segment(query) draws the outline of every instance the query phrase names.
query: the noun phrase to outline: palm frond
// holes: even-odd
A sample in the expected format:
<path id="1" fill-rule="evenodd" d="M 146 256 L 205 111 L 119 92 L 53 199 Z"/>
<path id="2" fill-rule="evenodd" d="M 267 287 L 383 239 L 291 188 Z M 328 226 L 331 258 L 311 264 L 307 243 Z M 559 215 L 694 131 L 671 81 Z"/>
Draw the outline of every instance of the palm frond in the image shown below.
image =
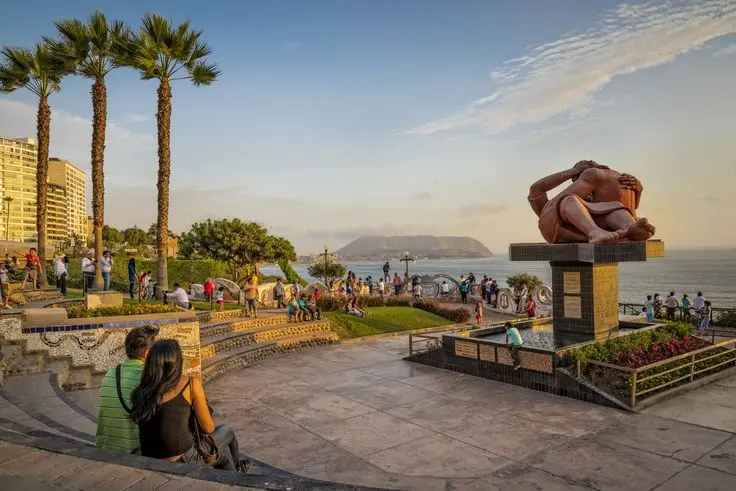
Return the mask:
<path id="1" fill-rule="evenodd" d="M 0 91 L 9 92 L 22 87 L 27 89 L 39 96 L 47 96 L 51 93 L 60 90 L 60 81 L 66 74 L 70 73 L 65 60 L 52 51 L 45 43 L 39 43 L 33 49 L 4 47 L 0 52 L 4 61 L 0 66 Z"/>
<path id="2" fill-rule="evenodd" d="M 210 64 L 203 62 L 199 62 L 194 64 L 191 68 L 188 68 L 188 72 L 190 73 L 192 82 L 195 86 L 205 85 L 209 85 L 215 81 L 221 72 L 215 63 Z"/>

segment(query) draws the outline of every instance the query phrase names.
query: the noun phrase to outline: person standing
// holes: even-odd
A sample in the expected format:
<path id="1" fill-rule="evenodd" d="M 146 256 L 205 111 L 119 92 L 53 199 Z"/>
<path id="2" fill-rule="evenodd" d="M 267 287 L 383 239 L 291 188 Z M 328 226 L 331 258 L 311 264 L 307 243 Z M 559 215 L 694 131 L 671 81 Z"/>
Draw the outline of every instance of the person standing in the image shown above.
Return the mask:
<path id="1" fill-rule="evenodd" d="M 402 281 L 401 278 L 398 273 L 395 273 L 394 276 L 393 280 L 394 292 L 395 296 L 399 296 L 401 292 Z"/>
<path id="2" fill-rule="evenodd" d="M 257 311 L 258 289 L 254 277 L 251 277 L 247 284 L 245 286 L 244 290 L 246 302 L 245 310 L 248 316 L 253 316 L 251 317 L 257 318 Z"/>
<path id="3" fill-rule="evenodd" d="M 366 282 L 368 289 L 368 293 L 371 297 L 373 295 L 373 291 L 374 287 L 373 280 L 371 275 L 368 275 L 366 278 Z"/>
<path id="4" fill-rule="evenodd" d="M 478 301 L 476 304 L 475 309 L 475 315 L 476 325 L 480 326 L 482 324 L 483 318 L 483 308 L 482 301 Z"/>
<path id="5" fill-rule="evenodd" d="M 422 295 L 422 290 L 421 283 L 418 282 L 414 284 L 413 289 L 413 299 L 416 301 L 420 300 Z"/>
<path id="6" fill-rule="evenodd" d="M 103 291 L 109 291 L 110 287 L 111 273 L 113 261 L 110 251 L 106 250 L 100 260 L 100 266 L 102 273 L 104 283 L 103 286 Z"/>
<path id="7" fill-rule="evenodd" d="M 459 289 L 461 296 L 461 301 L 463 304 L 467 304 L 468 293 L 469 289 L 469 283 L 466 281 L 461 281 L 460 286 L 459 284 Z"/>
<path id="8" fill-rule="evenodd" d="M 39 256 L 37 254 L 37 248 L 30 248 L 29 253 L 25 254 L 26 261 L 25 272 L 20 288 L 22 290 L 24 289 L 27 282 L 31 281 L 31 288 L 35 289 L 41 265 Z"/>
<path id="9" fill-rule="evenodd" d="M 131 253 L 130 256 L 127 267 L 128 271 L 129 289 L 129 295 L 131 299 L 134 299 L 134 290 L 135 284 L 137 280 L 136 270 L 136 266 L 135 259 Z"/>
<path id="10" fill-rule="evenodd" d="M 8 274 L 8 270 L 0 267 L 0 290 L 2 294 L 2 303 L 4 309 L 9 309 L 10 281 Z"/>
<path id="11" fill-rule="evenodd" d="M 690 307 L 691 307 L 689 297 L 687 293 L 684 293 L 682 298 L 681 305 L 682 312 L 683 316 L 683 320 L 686 322 L 690 322 L 691 318 Z"/>
<path id="12" fill-rule="evenodd" d="M 652 323 L 654 319 L 654 306 L 652 298 L 652 296 L 648 294 L 644 303 L 644 308 L 646 309 L 646 313 L 647 321 L 650 323 Z"/>
<path id="13" fill-rule="evenodd" d="M 64 262 L 62 257 L 56 256 L 54 260 L 54 273 L 56 280 L 56 286 L 60 291 L 62 295 L 67 295 L 67 274 Z"/>
<path id="14" fill-rule="evenodd" d="M 525 306 L 525 312 L 528 316 L 530 318 L 534 318 L 536 314 L 535 310 L 536 306 L 533 296 L 529 295 Z"/>
<path id="15" fill-rule="evenodd" d="M 449 297 L 449 284 L 444 279 L 442 283 L 440 286 L 440 290 L 441 296 L 446 298 Z"/>
<path id="16" fill-rule="evenodd" d="M 384 278 L 380 278 L 378 282 L 378 292 L 380 297 L 383 298 L 385 293 L 385 283 Z"/>
<path id="17" fill-rule="evenodd" d="M 662 318 L 662 313 L 663 301 L 658 293 L 655 293 L 653 300 L 654 312 L 654 316 L 657 320 Z"/>
<path id="18" fill-rule="evenodd" d="M 675 318 L 676 310 L 679 305 L 679 302 L 675 296 L 675 292 L 670 292 L 669 296 L 667 297 L 665 302 L 666 308 L 666 317 L 668 321 L 674 322 Z"/>
<path id="19" fill-rule="evenodd" d="M 282 278 L 278 278 L 276 284 L 274 288 L 274 297 L 277 303 L 277 308 L 286 308 L 286 303 L 284 302 L 285 294 L 285 290 L 284 285 L 281 279 Z"/>
<path id="20" fill-rule="evenodd" d="M 489 295 L 490 303 L 492 308 L 496 308 L 497 306 L 498 294 L 498 285 L 496 280 L 495 279 L 491 279 L 490 286 L 490 291 Z"/>
<path id="21" fill-rule="evenodd" d="M 383 266 L 383 277 L 386 283 L 390 280 L 390 265 L 388 261 L 386 261 L 386 262 Z"/>
<path id="22" fill-rule="evenodd" d="M 710 318 L 712 310 L 711 307 L 711 302 L 706 300 L 703 307 L 700 312 L 700 319 L 698 333 L 702 335 L 706 334 L 707 330 L 709 327 Z"/>
<path id="23" fill-rule="evenodd" d="M 96 260 L 92 259 L 93 251 L 88 250 L 84 256 L 81 261 L 81 267 L 83 279 L 83 293 L 85 294 L 94 287 L 95 274 L 95 264 Z"/>
<path id="24" fill-rule="evenodd" d="M 702 292 L 698 291 L 697 295 L 693 301 L 693 307 L 694 311 L 698 317 L 699 319 L 703 308 L 705 307 L 705 304 L 706 300 Z"/>
<path id="25" fill-rule="evenodd" d="M 203 291 L 205 299 L 205 301 L 210 302 L 212 302 L 213 298 L 214 290 L 214 284 L 211 278 L 207 278 L 203 286 Z"/>
<path id="26" fill-rule="evenodd" d="M 224 311 L 224 288 L 220 286 L 215 294 L 215 302 L 217 303 L 220 312 Z"/>
<path id="27" fill-rule="evenodd" d="M 298 282 L 298 281 L 295 280 L 293 284 L 291 289 L 291 293 L 293 297 L 297 297 L 300 295 L 301 291 L 301 287 Z"/>

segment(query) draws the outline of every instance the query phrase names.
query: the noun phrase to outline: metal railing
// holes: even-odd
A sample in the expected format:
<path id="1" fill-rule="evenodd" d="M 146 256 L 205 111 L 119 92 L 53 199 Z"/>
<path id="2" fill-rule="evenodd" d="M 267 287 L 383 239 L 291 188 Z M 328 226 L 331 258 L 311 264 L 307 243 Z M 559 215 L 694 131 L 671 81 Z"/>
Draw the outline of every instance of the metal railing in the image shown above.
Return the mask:
<path id="1" fill-rule="evenodd" d="M 727 346 L 736 344 L 736 337 L 687 353 L 636 368 L 632 368 L 599 361 L 586 359 L 577 361 L 576 366 L 577 376 L 581 378 L 583 374 L 582 365 L 587 364 L 624 373 L 630 380 L 628 397 L 629 407 L 634 408 L 639 397 L 685 381 L 692 382 L 697 376 L 705 374 L 727 364 L 736 362 L 736 350 L 726 348 Z M 678 372 L 685 374 L 670 380 L 663 378 L 661 382 L 639 391 L 640 385 L 646 382 L 655 381 L 659 377 Z M 725 360 L 700 369 L 698 365 L 710 360 L 714 360 L 725 355 L 729 357 Z M 643 376 L 647 371 L 672 364 L 677 364 L 672 368 Z M 715 351 L 719 351 L 714 354 L 708 354 Z M 699 355 L 708 355 L 699 357 Z"/>
<path id="2" fill-rule="evenodd" d="M 624 315 L 640 315 L 644 306 L 643 304 L 630 303 L 619 303 L 619 314 Z M 676 307 L 675 320 L 688 321 L 695 318 L 697 315 L 693 308 L 685 309 L 682 307 Z M 736 314 L 736 308 L 711 307 L 711 312 L 710 317 L 711 323 L 718 319 L 723 314 Z M 666 313 L 666 307 L 662 307 L 662 312 Z"/>

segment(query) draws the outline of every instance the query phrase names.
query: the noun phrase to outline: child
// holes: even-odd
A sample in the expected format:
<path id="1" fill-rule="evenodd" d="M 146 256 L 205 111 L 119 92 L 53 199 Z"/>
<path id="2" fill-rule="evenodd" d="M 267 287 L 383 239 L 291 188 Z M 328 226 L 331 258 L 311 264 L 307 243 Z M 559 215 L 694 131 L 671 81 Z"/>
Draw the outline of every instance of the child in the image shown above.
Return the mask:
<path id="1" fill-rule="evenodd" d="M 381 298 L 385 297 L 384 296 L 385 290 L 385 283 L 383 278 L 380 278 L 378 284 L 378 292 Z"/>
<path id="2" fill-rule="evenodd" d="M 475 313 L 476 325 L 480 326 L 482 324 L 483 318 L 483 309 L 482 302 L 477 302 L 475 308 Z"/>
<path id="3" fill-rule="evenodd" d="M 296 297 L 292 296 L 287 304 L 288 322 L 294 322 L 299 321 L 300 313 L 300 309 Z"/>
<path id="4" fill-rule="evenodd" d="M 520 357 L 518 352 L 523 343 L 523 340 L 517 328 L 513 326 L 510 322 L 505 322 L 506 334 L 506 343 L 508 347 L 514 363 L 514 370 L 518 370 L 521 366 Z"/>
<path id="5" fill-rule="evenodd" d="M 219 307 L 219 311 L 224 311 L 224 287 L 219 287 L 215 295 L 215 300 Z"/>
<path id="6" fill-rule="evenodd" d="M 420 283 L 416 283 L 413 288 L 413 299 L 419 301 L 417 300 L 421 299 L 422 292 L 422 288 Z"/>

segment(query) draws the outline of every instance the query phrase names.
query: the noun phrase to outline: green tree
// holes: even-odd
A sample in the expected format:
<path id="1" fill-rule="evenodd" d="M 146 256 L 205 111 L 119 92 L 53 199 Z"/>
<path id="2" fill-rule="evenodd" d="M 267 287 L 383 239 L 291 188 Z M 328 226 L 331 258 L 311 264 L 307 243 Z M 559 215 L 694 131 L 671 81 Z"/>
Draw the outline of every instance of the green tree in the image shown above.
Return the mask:
<path id="1" fill-rule="evenodd" d="M 196 86 L 211 84 L 216 80 L 220 72 L 215 64 L 207 63 L 206 58 L 212 51 L 204 42 L 200 41 L 201 31 L 191 29 L 187 20 L 174 29 L 171 21 L 156 13 L 149 13 L 143 17 L 140 29 L 137 33 L 129 35 L 121 45 L 123 53 L 122 63 L 138 70 L 144 80 L 156 79 L 159 83 L 157 97 L 158 178 L 157 182 L 158 194 L 157 233 L 156 244 L 158 259 L 157 281 L 161 291 L 168 288 L 167 258 L 169 205 L 169 190 L 171 167 L 170 142 L 171 112 L 171 81 L 183 79 L 189 80 Z"/>
<path id="2" fill-rule="evenodd" d="M 143 230 L 135 226 L 130 228 L 129 228 L 122 231 L 123 239 L 125 243 L 132 247 L 137 247 L 143 245 L 148 245 L 153 243 L 154 240 L 155 239 Z"/>
<path id="3" fill-rule="evenodd" d="M 266 228 L 254 222 L 245 222 L 237 218 L 231 219 L 207 220 L 203 222 L 193 224 L 189 232 L 185 232 L 180 239 L 180 254 L 185 258 L 197 257 L 222 261 L 227 264 L 233 279 L 237 283 L 244 277 L 254 274 L 258 274 L 258 265 L 265 262 L 276 263 L 282 260 L 291 261 L 296 259 L 296 254 L 292 244 L 287 239 L 269 235 Z"/>
<path id="4" fill-rule="evenodd" d="M 329 282 L 345 276 L 346 272 L 346 268 L 343 264 L 331 262 L 317 262 L 308 267 L 309 275 L 315 278 L 323 279 L 328 286 Z"/>
<path id="5" fill-rule="evenodd" d="M 521 308 L 520 303 L 525 289 L 531 295 L 535 289 L 543 284 L 543 283 L 537 276 L 524 273 L 516 275 L 507 278 L 507 284 L 512 290 L 516 304 Z"/>
<path id="6" fill-rule="evenodd" d="M 105 78 L 117 65 L 116 50 L 127 31 L 122 22 L 109 23 L 102 12 L 92 13 L 86 24 L 77 19 L 54 21 L 59 35 L 59 40 L 47 40 L 48 44 L 57 57 L 61 57 L 74 73 L 93 81 L 91 90 L 93 114 L 92 125 L 91 157 L 92 179 L 92 201 L 94 232 L 94 247 L 98 266 L 103 253 L 104 197 L 104 155 L 107 118 L 107 91 Z M 103 286 L 102 268 L 96 267 L 95 287 L 100 290 Z"/>
<path id="7" fill-rule="evenodd" d="M 110 246 L 119 244 L 124 241 L 124 237 L 122 233 L 113 227 L 106 225 L 104 225 L 102 229 L 104 242 Z"/>
<path id="8" fill-rule="evenodd" d="M 54 55 L 47 44 L 38 44 L 32 49 L 4 47 L 0 52 L 3 62 L 0 66 L 0 92 L 12 92 L 19 88 L 26 88 L 38 98 L 37 117 L 37 173 L 36 207 L 38 254 L 41 262 L 39 281 L 41 288 L 48 286 L 46 271 L 47 222 L 48 159 L 50 138 L 51 110 L 48 101 L 49 95 L 59 91 L 61 79 L 69 72 L 62 59 Z"/>

